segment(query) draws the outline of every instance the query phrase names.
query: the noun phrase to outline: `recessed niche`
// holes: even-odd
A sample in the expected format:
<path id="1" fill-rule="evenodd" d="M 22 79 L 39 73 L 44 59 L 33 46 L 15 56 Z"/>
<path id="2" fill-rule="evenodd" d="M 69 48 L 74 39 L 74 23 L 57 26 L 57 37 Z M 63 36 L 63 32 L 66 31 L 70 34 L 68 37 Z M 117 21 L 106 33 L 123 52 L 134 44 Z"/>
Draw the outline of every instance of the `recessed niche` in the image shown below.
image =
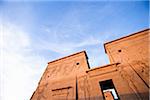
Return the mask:
<path id="1" fill-rule="evenodd" d="M 121 52 L 121 50 L 118 50 L 118 52 Z"/>

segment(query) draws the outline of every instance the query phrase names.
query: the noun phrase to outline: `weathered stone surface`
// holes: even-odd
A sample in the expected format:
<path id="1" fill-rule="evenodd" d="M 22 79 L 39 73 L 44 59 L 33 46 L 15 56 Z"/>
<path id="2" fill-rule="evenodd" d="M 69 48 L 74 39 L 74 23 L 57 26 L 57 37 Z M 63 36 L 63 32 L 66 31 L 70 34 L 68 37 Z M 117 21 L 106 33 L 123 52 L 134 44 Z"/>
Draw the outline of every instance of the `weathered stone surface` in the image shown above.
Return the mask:
<path id="1" fill-rule="evenodd" d="M 110 60 L 110 64 L 104 66 L 100 66 L 96 68 L 90 69 L 85 51 L 80 52 L 60 59 L 50 62 L 49 62 L 47 67 L 40 81 L 36 90 L 32 95 L 31 100 L 103 100 L 104 98 L 107 100 L 112 100 L 116 98 L 123 100 L 149 100 L 149 60 L 150 62 L 149 53 L 149 29 L 145 30 L 141 31 L 119 39 L 109 42 L 104 44 L 105 50 L 108 55 Z M 99 84 L 103 82 L 103 86 Z"/>

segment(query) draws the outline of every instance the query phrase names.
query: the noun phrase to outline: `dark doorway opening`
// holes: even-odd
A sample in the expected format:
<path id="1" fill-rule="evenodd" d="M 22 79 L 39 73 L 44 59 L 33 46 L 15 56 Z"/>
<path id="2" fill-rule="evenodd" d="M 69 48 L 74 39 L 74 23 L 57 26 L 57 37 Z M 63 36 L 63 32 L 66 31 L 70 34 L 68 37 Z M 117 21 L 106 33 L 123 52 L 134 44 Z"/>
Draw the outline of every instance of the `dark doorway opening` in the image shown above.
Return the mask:
<path id="1" fill-rule="evenodd" d="M 104 99 L 107 100 L 119 100 L 119 97 L 114 85 L 112 79 L 108 80 L 99 82 L 103 96 Z"/>

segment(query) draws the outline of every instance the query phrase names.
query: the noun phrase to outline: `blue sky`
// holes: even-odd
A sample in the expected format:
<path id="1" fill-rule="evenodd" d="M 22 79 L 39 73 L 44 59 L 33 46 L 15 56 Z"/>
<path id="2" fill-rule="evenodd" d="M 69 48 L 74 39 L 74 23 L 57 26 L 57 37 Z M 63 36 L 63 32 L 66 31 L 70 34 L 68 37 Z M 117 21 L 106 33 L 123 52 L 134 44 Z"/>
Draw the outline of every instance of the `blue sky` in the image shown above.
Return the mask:
<path id="1" fill-rule="evenodd" d="M 91 68 L 98 66 L 104 65 L 109 63 L 107 56 L 104 51 L 103 45 L 104 43 L 135 32 L 145 29 L 149 27 L 148 18 L 149 20 L 149 9 L 148 2 L 144 1 L 127 1 L 122 2 L 116 1 L 106 1 L 108 2 L 100 1 L 93 1 L 86 2 L 72 1 L 59 1 L 55 2 L 49 1 L 37 1 L 28 2 L 25 0 L 24 2 L 0 1 L 0 33 L 1 62 L 1 91 L 1 100 L 28 100 L 32 94 L 35 89 L 42 74 L 46 66 L 49 61 L 57 59 L 79 51 L 86 50 L 88 55 Z"/>

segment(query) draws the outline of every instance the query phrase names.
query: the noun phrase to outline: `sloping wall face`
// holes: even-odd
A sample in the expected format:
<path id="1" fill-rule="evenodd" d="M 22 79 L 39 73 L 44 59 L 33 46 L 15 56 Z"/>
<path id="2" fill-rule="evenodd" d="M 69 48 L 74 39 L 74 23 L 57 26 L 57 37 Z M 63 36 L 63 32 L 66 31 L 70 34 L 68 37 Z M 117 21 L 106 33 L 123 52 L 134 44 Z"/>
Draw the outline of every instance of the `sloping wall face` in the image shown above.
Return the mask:
<path id="1" fill-rule="evenodd" d="M 85 52 L 81 52 L 62 58 L 48 63 L 48 65 L 40 81 L 36 90 L 32 96 L 30 100 L 121 100 L 148 100 L 149 98 L 149 62 L 150 61 L 149 56 L 149 30 L 145 30 L 135 34 L 131 35 L 105 44 L 105 49 L 110 59 L 111 64 L 106 65 L 91 69 L 89 67 L 86 54 Z"/>
<path id="2" fill-rule="evenodd" d="M 49 63 L 40 81 L 37 89 L 32 97 L 32 100 L 65 100 L 70 99 L 68 100 L 75 99 L 76 97 L 76 82 L 77 76 L 81 76 L 85 74 L 85 70 L 87 70 L 89 66 L 88 67 L 87 58 L 85 52 L 80 52 L 80 53 L 57 60 Z"/>
<path id="3" fill-rule="evenodd" d="M 98 69 L 92 70 L 87 72 L 88 80 L 90 84 L 89 88 L 90 90 L 90 100 L 104 100 L 105 97 L 105 100 L 114 100 L 114 96 L 116 100 L 120 99 L 123 100 L 137 100 L 139 99 L 137 95 L 135 93 L 131 86 L 128 85 L 130 84 L 123 76 L 124 73 L 121 72 L 120 65 L 114 64 L 110 65 L 108 65 L 104 67 L 96 68 Z M 113 87 L 109 85 L 111 85 L 112 84 L 107 85 L 108 83 L 107 81 L 112 81 Z M 106 86 L 101 86 L 101 82 L 105 83 L 106 82 Z M 114 92 L 115 90 L 115 94 L 111 94 Z"/>
<path id="4" fill-rule="evenodd" d="M 150 34 L 149 36 L 150 31 L 149 28 L 148 30 L 142 31 L 136 34 L 116 40 L 112 42 L 108 43 L 105 44 L 105 48 L 110 60 L 110 63 L 120 62 L 123 63 L 129 63 L 134 62 L 136 63 L 137 61 L 141 61 L 147 65 L 148 65 L 148 61 L 150 60 L 148 53 L 149 55 L 149 49 L 150 43 L 149 45 L 150 39 Z"/>
<path id="5" fill-rule="evenodd" d="M 145 93 L 147 93 L 147 98 L 148 96 L 148 91 L 150 86 L 149 81 L 149 60 L 150 62 L 149 53 L 149 44 L 150 40 L 149 33 L 149 29 L 142 31 L 136 34 L 111 42 L 107 44 L 105 44 L 105 48 L 108 55 L 111 63 L 116 62 L 122 63 L 120 65 L 125 76 L 124 77 L 129 81 L 133 83 L 135 89 L 135 93 L 136 91 L 138 95 L 139 93 L 139 97 L 143 98 L 145 97 Z"/>

